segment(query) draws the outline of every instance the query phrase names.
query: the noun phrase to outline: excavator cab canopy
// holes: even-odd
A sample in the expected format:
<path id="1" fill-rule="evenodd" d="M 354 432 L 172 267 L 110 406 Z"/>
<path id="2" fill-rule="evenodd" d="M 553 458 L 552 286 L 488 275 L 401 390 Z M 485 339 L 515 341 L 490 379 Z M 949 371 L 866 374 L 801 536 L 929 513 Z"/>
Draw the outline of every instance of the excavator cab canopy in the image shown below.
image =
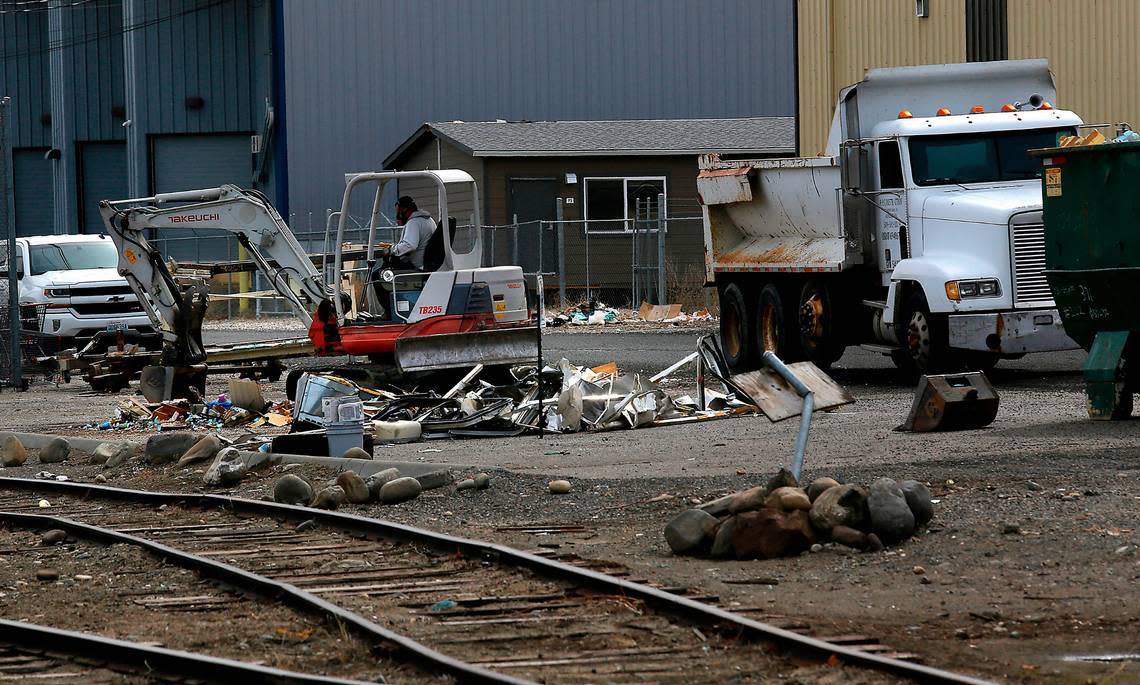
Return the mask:
<path id="1" fill-rule="evenodd" d="M 369 222 L 367 253 L 368 268 L 375 264 L 376 234 L 382 217 L 381 204 L 386 186 L 390 181 L 411 180 L 426 180 L 436 188 L 438 213 L 436 237 L 441 240 L 443 260 L 438 269 L 442 271 L 476 269 L 482 265 L 482 233 L 479 191 L 474 178 L 465 171 L 456 169 L 345 173 L 346 188 L 342 199 L 334 245 L 333 286 L 339 290 L 344 272 L 342 252 L 353 192 L 364 187 L 374 188 L 372 210 Z M 453 239 L 456 233 L 450 227 L 452 218 L 449 213 L 448 198 L 449 190 L 456 194 L 469 194 L 472 209 L 469 225 L 464 225 L 471 238 L 463 241 L 462 251 Z M 334 297 L 338 320 L 343 322 L 345 317 L 344 304 L 341 297 Z"/>

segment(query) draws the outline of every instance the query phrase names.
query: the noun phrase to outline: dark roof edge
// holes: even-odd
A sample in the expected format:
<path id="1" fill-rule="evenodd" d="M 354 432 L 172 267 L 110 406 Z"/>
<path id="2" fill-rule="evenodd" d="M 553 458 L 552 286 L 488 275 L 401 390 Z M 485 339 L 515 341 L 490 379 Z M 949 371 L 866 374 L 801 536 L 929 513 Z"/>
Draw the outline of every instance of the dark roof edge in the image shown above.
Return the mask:
<path id="1" fill-rule="evenodd" d="M 782 147 L 758 148 L 714 148 L 669 150 L 613 149 L 581 150 L 544 150 L 510 151 L 484 150 L 469 152 L 473 157 L 576 157 L 599 156 L 681 156 L 698 155 L 711 153 L 737 155 L 769 155 L 795 152 L 795 145 Z"/>
<path id="2" fill-rule="evenodd" d="M 386 169 L 394 169 L 401 160 L 414 148 L 429 141 L 432 137 L 439 138 L 469 155 L 476 156 L 475 151 L 434 128 L 430 122 L 423 124 L 408 138 L 383 160 L 382 167 Z"/>

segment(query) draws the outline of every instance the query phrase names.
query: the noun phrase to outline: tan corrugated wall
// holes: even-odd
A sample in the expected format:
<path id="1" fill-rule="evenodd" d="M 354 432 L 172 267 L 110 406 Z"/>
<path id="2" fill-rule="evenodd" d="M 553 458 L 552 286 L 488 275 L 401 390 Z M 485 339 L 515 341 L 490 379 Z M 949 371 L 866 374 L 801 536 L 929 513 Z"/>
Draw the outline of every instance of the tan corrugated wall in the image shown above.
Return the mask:
<path id="1" fill-rule="evenodd" d="M 1140 3 L 1135 0 L 1008 0 L 1009 39 L 1008 58 L 1013 59 L 1043 57 L 1048 59 L 1057 83 L 1059 107 L 1072 110 L 1089 123 L 1119 122 L 1124 121 L 1140 127 L 1140 80 L 1135 72 L 1140 62 Z"/>
<path id="2" fill-rule="evenodd" d="M 959 62 L 965 61 L 965 9 L 963 0 L 931 0 L 929 18 L 916 18 L 913 0 L 797 0 L 797 15 L 799 111 L 799 138 L 801 155 L 813 155 L 823 151 L 838 89 L 861 80 L 866 68 Z"/>

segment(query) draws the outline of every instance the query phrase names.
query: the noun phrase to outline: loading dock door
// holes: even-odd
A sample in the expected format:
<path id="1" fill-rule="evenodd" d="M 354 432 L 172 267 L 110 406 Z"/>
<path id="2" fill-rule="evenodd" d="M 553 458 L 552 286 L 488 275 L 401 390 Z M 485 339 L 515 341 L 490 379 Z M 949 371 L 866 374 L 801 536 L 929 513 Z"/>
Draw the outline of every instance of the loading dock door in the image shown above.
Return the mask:
<path id="1" fill-rule="evenodd" d="M 54 203 L 52 162 L 43 158 L 48 148 L 25 148 L 13 150 L 13 166 L 14 218 L 17 236 L 42 235 L 54 234 L 53 217 Z"/>
<path id="2" fill-rule="evenodd" d="M 251 187 L 252 159 L 249 134 L 225 135 L 159 136 L 152 138 L 153 191 L 157 193 L 190 190 L 233 184 L 243 188 Z M 183 238 L 159 244 L 159 249 L 176 260 L 189 261 L 228 259 L 236 258 L 236 247 L 233 239 L 216 231 L 160 231 L 159 239 Z M 201 240 L 186 239 L 195 235 L 202 236 Z"/>
<path id="3" fill-rule="evenodd" d="M 128 198 L 128 190 L 126 144 L 122 142 L 90 142 L 79 145 L 79 171 L 80 230 L 84 233 L 97 234 L 106 232 L 98 209 L 98 202 L 102 200 L 119 200 Z"/>

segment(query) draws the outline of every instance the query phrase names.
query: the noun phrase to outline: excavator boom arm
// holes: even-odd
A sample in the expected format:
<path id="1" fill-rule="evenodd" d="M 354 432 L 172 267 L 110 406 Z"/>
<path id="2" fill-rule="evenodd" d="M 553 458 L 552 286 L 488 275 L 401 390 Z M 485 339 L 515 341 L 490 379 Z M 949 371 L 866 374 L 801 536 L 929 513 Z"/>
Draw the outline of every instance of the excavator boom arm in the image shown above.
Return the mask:
<path id="1" fill-rule="evenodd" d="M 229 185 L 218 188 L 162 194 L 147 198 L 100 202 L 99 208 L 106 227 L 119 252 L 119 271 L 127 280 L 166 342 L 176 345 L 195 342 L 184 338 L 194 326 L 190 311 L 205 307 L 194 303 L 204 299 L 204 290 L 180 285 L 169 271 L 161 253 L 146 238 L 146 229 L 209 229 L 229 232 L 237 237 L 276 292 L 288 301 L 307 328 L 312 322 L 312 310 L 321 300 L 331 298 L 332 292 L 291 231 L 263 194 Z M 198 350 L 191 350 L 187 362 L 201 355 Z M 188 202 L 174 207 L 164 205 Z"/>

